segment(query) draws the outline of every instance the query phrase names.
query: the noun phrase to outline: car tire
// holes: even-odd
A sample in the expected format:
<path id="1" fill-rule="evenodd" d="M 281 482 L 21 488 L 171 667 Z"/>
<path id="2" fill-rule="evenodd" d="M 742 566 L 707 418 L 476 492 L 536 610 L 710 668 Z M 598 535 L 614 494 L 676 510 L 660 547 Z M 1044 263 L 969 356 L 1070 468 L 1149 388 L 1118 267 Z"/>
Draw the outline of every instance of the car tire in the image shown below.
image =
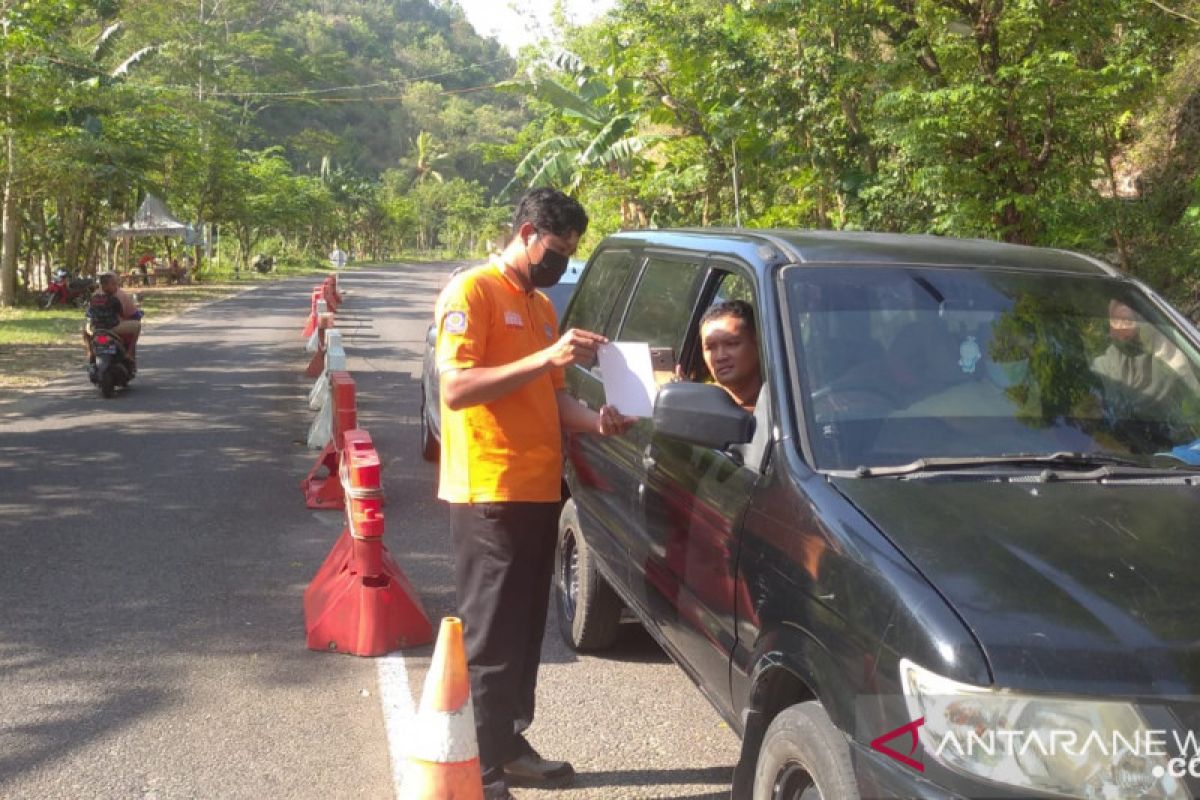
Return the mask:
<path id="1" fill-rule="evenodd" d="M 619 597 L 596 568 L 593 554 L 581 534 L 576 507 L 571 499 L 565 503 L 560 515 L 558 541 L 555 556 L 555 576 L 554 589 L 560 634 L 569 646 L 577 652 L 599 651 L 611 647 L 618 633 L 623 605 Z"/>
<path id="2" fill-rule="evenodd" d="M 756 764 L 752 797 L 756 800 L 858 800 L 859 794 L 845 737 L 833 724 L 819 702 L 811 701 L 789 706 L 776 716 L 766 731 Z"/>
<path id="3" fill-rule="evenodd" d="M 421 391 L 422 395 L 420 410 L 420 441 L 422 458 L 429 462 L 437 462 L 440 458 L 440 440 L 433 434 L 428 417 L 424 384 L 422 383 Z"/>

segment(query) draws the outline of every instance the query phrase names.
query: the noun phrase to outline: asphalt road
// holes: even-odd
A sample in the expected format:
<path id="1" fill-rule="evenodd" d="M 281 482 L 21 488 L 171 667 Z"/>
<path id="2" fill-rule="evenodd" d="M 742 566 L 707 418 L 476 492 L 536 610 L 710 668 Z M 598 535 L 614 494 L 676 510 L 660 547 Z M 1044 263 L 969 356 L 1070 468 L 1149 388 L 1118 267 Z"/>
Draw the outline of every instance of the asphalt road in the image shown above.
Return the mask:
<path id="1" fill-rule="evenodd" d="M 304 644 L 301 594 L 342 528 L 339 513 L 306 511 L 298 486 L 316 456 L 303 445 L 311 419 L 301 330 L 307 313 L 309 279 L 272 283 L 161 324 L 149 319 L 140 347 L 141 373 L 130 391 L 104 402 L 78 371 L 25 399 L 0 406 L 0 798 L 214 798 L 391 796 L 393 783 L 375 660 L 307 651 Z M 616 649 L 602 658 L 575 656 L 559 639 L 552 614 L 547 635 L 532 742 L 548 756 L 571 759 L 580 775 L 575 788 L 557 792 L 516 790 L 521 798 L 725 798 L 739 743 L 697 691 L 637 625 L 629 625 Z M 347 303 L 337 317 L 357 386 L 360 425 L 370 431 L 385 464 L 387 543 L 434 621 L 455 610 L 446 512 L 435 499 L 436 467 L 420 460 L 417 421 L 421 351 L 434 297 L 454 265 L 400 265 L 342 273 Z M 404 653 L 411 690 L 419 694 L 431 647 Z"/>

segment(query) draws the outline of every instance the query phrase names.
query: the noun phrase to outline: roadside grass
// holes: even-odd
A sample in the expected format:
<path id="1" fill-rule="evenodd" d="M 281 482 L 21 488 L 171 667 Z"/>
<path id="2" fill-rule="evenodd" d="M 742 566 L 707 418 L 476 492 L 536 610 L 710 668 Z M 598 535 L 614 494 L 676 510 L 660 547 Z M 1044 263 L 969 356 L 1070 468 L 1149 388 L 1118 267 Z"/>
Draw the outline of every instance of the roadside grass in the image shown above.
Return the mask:
<path id="1" fill-rule="evenodd" d="M 83 364 L 85 350 L 80 336 L 85 312 L 74 308 L 58 308 L 43 310 L 32 307 L 0 308 L 0 391 L 36 389 L 62 373 Z M 132 287 L 127 290 L 138 296 L 140 305 L 146 312 L 150 324 L 164 321 L 192 306 L 226 297 L 248 288 L 247 284 L 222 283 L 173 286 Z"/>
<path id="2" fill-rule="evenodd" d="M 0 309 L 0 401 L 7 394 L 36 389 L 65 372 L 83 366 L 86 353 L 80 336 L 85 312 L 74 308 L 42 310 L 30 305 Z M 251 269 L 235 272 L 228 268 L 203 274 L 203 283 L 184 285 L 126 286 L 125 290 L 137 296 L 139 304 L 146 312 L 148 326 L 163 322 L 191 307 L 233 295 L 259 284 L 281 279 L 310 275 L 319 281 L 331 272 L 326 268 L 277 261 L 274 271 L 263 275 Z M 358 262 L 343 267 L 344 272 L 375 266 L 379 262 Z"/>

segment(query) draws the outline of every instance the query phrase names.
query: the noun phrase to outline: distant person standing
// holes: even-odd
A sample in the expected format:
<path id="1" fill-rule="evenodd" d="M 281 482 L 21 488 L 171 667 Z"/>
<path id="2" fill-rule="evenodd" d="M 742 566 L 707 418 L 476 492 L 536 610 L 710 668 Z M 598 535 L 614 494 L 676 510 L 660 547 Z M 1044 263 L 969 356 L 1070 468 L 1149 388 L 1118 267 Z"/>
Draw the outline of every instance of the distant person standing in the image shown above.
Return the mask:
<path id="1" fill-rule="evenodd" d="M 335 242 L 334 247 L 329 256 L 331 267 L 336 270 L 342 269 L 346 264 L 348 260 L 348 256 L 346 252 L 341 250 Z"/>
<path id="2" fill-rule="evenodd" d="M 151 251 L 143 253 L 137 262 L 137 271 L 140 273 L 142 285 L 150 285 L 149 275 L 157 265 L 157 256 Z"/>
<path id="3" fill-rule="evenodd" d="M 589 223 L 581 204 L 559 191 L 544 188 L 529 191 L 517 202 L 512 239 L 495 260 L 456 275 L 442 292 L 435 311 L 442 408 L 442 448 L 438 497 L 450 503 L 458 610 L 462 615 L 485 796 L 489 800 L 507 800 L 510 782 L 557 788 L 571 783 L 575 772 L 568 762 L 542 759 L 522 734 L 533 722 L 536 690 L 561 502 L 562 432 L 620 435 L 634 422 L 607 405 L 594 412 L 565 393 L 563 368 L 576 363 L 591 363 L 604 336 L 572 328 L 559 338 L 554 308 L 539 290 L 557 284 Z"/>

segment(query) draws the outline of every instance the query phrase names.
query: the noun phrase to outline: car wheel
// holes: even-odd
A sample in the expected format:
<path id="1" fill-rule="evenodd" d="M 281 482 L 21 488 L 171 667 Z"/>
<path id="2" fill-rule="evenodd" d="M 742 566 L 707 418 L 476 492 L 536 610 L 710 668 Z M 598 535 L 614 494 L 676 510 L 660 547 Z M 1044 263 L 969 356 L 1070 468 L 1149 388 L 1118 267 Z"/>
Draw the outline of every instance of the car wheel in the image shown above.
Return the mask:
<path id="1" fill-rule="evenodd" d="M 577 651 L 597 651 L 610 647 L 617 637 L 623 605 L 619 597 L 596 568 L 593 555 L 580 532 L 576 507 L 572 500 L 567 500 L 560 515 L 558 542 L 556 553 L 555 595 L 557 604 L 559 630 L 567 644 Z"/>
<path id="2" fill-rule="evenodd" d="M 420 409 L 420 440 L 422 457 L 425 461 L 434 462 L 440 460 L 440 440 L 433 434 L 428 415 L 425 397 L 424 385 L 422 383 L 422 397 Z"/>
<path id="3" fill-rule="evenodd" d="M 859 794 L 845 738 L 833 724 L 820 703 L 810 701 L 791 706 L 778 714 L 766 731 L 755 769 L 753 800 L 858 800 Z"/>

